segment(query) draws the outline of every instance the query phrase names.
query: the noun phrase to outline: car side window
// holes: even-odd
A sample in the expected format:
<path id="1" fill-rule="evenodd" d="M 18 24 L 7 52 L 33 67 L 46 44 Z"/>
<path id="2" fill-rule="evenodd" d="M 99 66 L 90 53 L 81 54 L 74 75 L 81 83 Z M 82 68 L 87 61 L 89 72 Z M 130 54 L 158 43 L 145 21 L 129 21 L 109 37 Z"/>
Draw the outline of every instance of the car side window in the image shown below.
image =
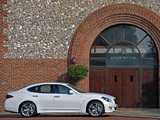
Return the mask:
<path id="1" fill-rule="evenodd" d="M 42 85 L 44 86 L 40 86 L 40 92 L 43 93 L 51 93 L 51 85 Z"/>
<path id="2" fill-rule="evenodd" d="M 54 93 L 54 89 L 52 85 L 40 85 L 42 86 L 37 86 L 29 88 L 28 90 L 31 92 L 44 93 Z"/>
<path id="3" fill-rule="evenodd" d="M 32 87 L 28 89 L 28 91 L 33 92 L 40 92 L 39 87 L 40 86 L 34 86 L 36 87 Z"/>
<path id="4" fill-rule="evenodd" d="M 67 87 L 62 85 L 55 85 L 54 93 L 65 94 L 69 94 L 69 90 L 71 90 Z"/>

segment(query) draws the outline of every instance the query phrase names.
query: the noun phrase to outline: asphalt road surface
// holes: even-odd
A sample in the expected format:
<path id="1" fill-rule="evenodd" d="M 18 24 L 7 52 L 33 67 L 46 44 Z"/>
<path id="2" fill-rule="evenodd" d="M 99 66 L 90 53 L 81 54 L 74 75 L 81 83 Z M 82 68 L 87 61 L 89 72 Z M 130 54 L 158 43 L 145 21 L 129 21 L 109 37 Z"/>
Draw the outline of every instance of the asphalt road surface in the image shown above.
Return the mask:
<path id="1" fill-rule="evenodd" d="M 46 115 L 48 114 L 41 115 L 37 117 L 25 118 L 22 117 L 18 114 L 4 114 L 6 115 L 1 114 L 0 116 L 0 120 L 160 120 L 160 119 L 143 118 L 127 117 L 118 117 L 114 116 L 104 115 L 101 117 L 90 117 L 87 115 Z"/>

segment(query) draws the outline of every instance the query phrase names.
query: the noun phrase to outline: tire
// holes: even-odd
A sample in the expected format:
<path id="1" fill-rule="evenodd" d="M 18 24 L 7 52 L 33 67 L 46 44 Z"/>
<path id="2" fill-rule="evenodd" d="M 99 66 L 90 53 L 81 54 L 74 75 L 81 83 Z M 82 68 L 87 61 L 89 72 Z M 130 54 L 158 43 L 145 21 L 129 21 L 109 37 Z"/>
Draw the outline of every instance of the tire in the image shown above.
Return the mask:
<path id="1" fill-rule="evenodd" d="M 88 107 L 88 111 L 89 115 L 93 117 L 97 117 L 101 116 L 104 112 L 104 108 L 102 103 L 98 101 L 94 101 L 90 103 L 89 103 Z"/>
<path id="2" fill-rule="evenodd" d="M 20 108 L 20 112 L 23 117 L 34 117 L 37 113 L 36 107 L 34 103 L 30 102 L 25 102 L 21 104 Z"/>

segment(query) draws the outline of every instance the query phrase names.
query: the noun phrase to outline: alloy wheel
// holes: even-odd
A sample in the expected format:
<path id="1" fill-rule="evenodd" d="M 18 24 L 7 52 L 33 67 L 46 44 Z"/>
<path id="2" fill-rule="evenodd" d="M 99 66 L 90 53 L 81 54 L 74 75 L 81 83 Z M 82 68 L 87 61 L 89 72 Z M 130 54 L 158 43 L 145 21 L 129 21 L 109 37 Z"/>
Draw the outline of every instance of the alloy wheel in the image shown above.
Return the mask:
<path id="1" fill-rule="evenodd" d="M 96 117 L 100 116 L 103 112 L 103 108 L 104 109 L 102 104 L 100 102 L 96 101 L 93 102 L 89 105 L 88 110 L 90 115 Z"/>
<path id="2" fill-rule="evenodd" d="M 35 115 L 36 113 L 36 106 L 31 102 L 26 102 L 22 104 L 20 110 L 21 115 L 25 117 L 31 117 Z"/>

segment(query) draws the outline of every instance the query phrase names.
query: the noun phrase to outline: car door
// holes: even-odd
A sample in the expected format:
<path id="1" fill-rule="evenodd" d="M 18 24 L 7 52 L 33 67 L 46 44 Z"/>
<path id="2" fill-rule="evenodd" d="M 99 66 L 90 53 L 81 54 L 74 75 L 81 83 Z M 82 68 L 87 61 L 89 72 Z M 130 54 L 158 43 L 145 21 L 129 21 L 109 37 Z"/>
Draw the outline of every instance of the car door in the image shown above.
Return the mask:
<path id="1" fill-rule="evenodd" d="M 55 85 L 54 102 L 54 111 L 61 111 L 68 112 L 66 111 L 71 112 L 79 112 L 80 110 L 80 95 L 76 93 L 70 94 L 69 92 L 71 89 L 65 86 L 61 85 Z"/>
<path id="2" fill-rule="evenodd" d="M 34 92 L 31 92 L 31 97 L 35 103 L 37 107 L 38 110 L 43 111 L 53 111 L 53 98 L 52 85 L 40 85 L 42 86 L 37 86 L 31 89 L 33 89 L 32 91 Z"/>

